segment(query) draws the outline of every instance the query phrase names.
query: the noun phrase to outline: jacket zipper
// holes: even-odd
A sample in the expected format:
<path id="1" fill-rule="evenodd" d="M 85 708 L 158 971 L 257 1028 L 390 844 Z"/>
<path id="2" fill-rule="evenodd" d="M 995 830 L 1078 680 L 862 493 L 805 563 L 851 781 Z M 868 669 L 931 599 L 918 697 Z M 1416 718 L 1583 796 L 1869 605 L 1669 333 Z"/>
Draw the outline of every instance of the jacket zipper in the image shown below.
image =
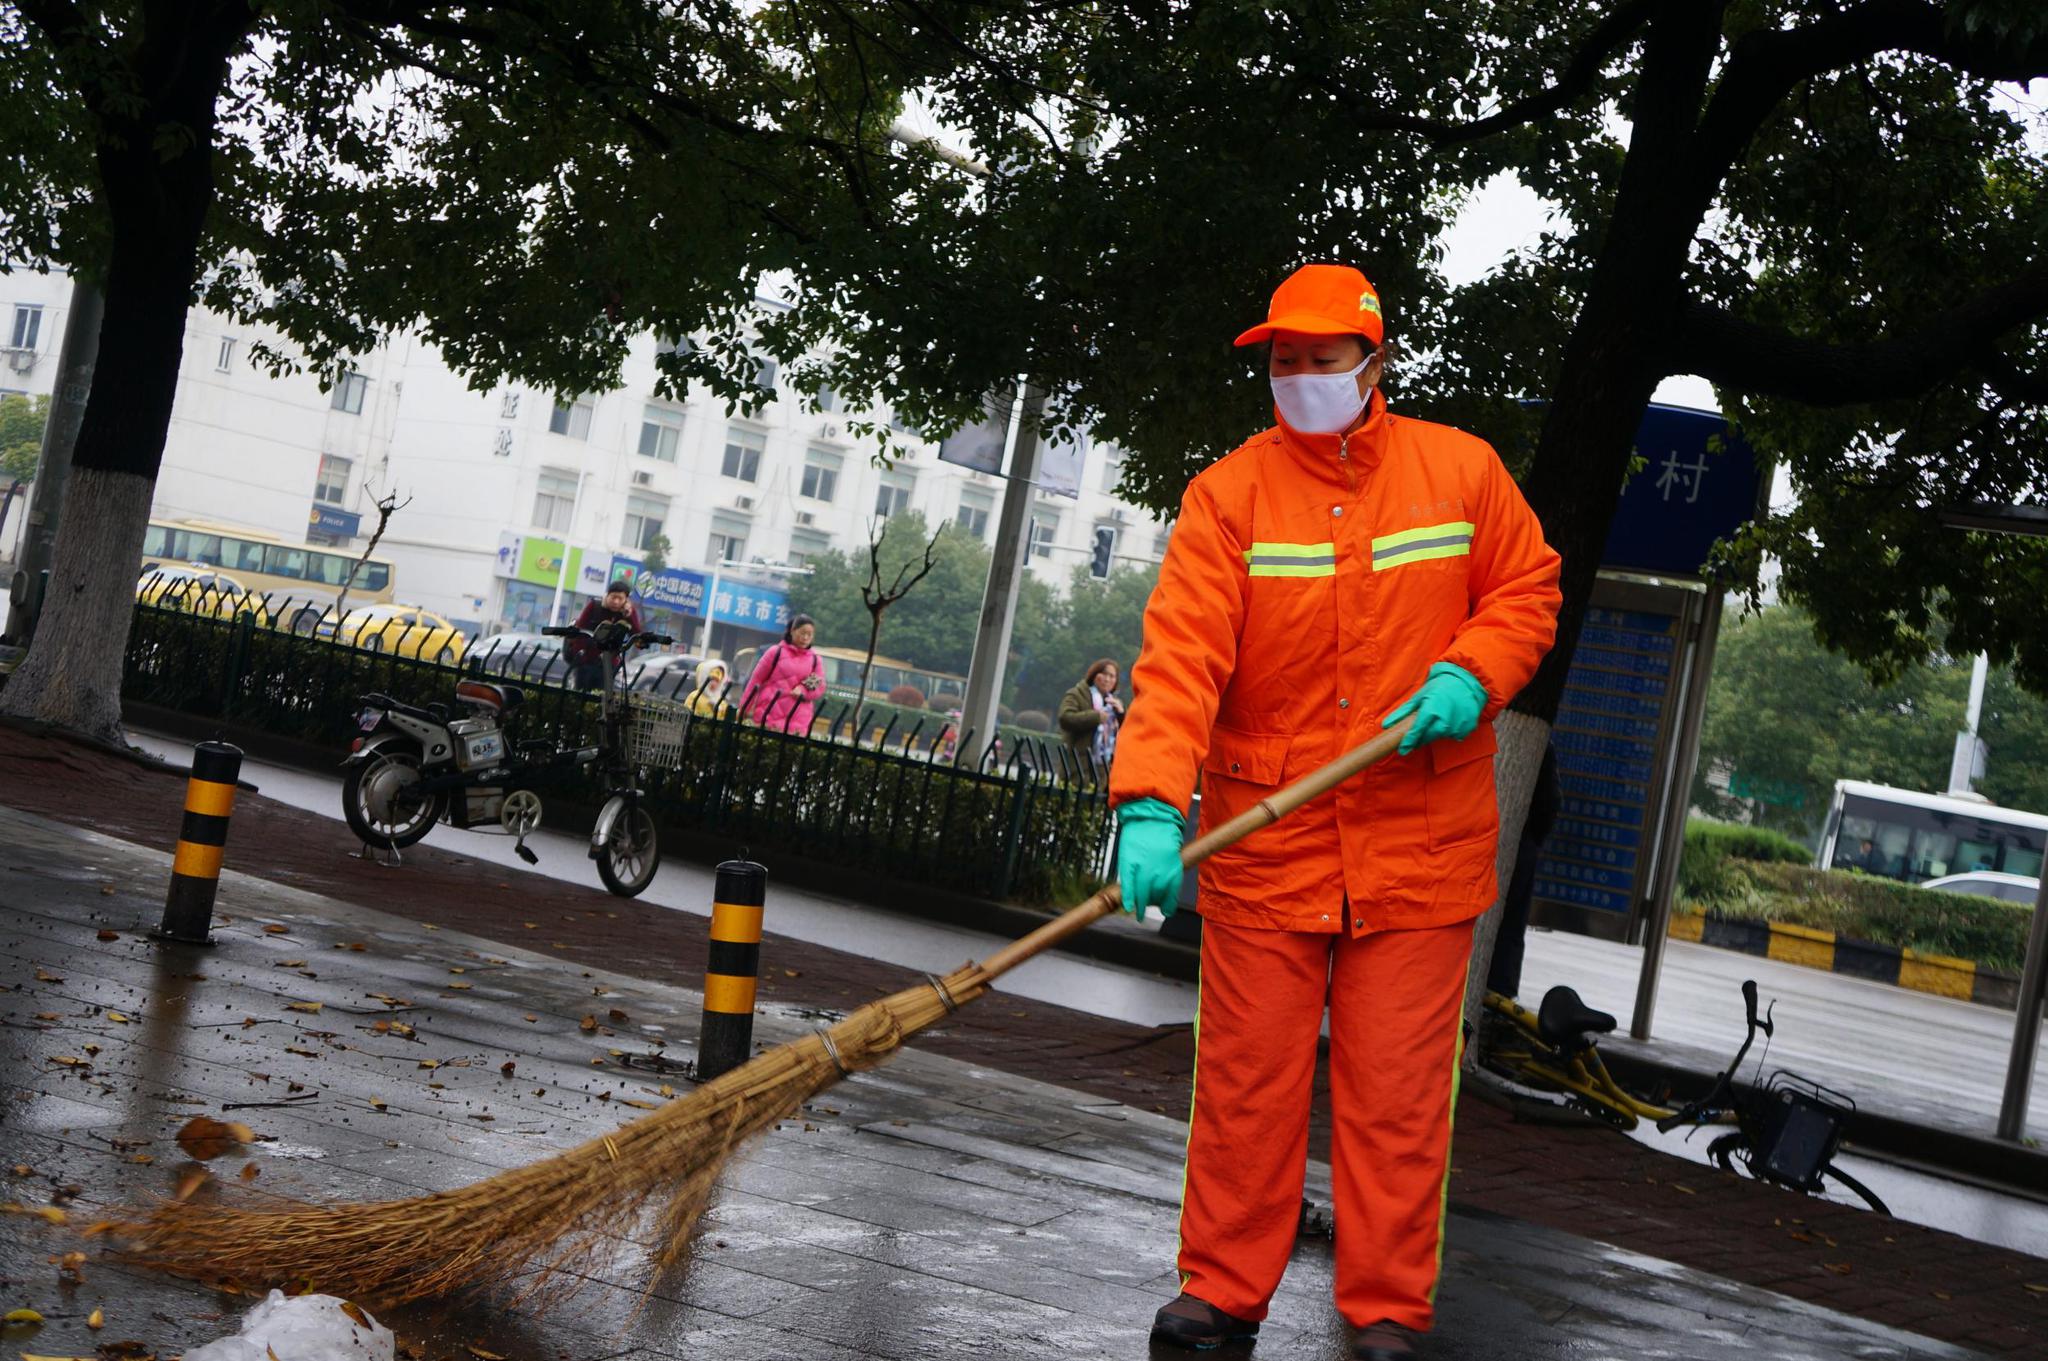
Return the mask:
<path id="1" fill-rule="evenodd" d="M 1348 451 L 1349 431 L 1340 436 L 1340 447 L 1339 454 L 1340 464 L 1343 468 L 1348 489 L 1355 494 L 1357 490 L 1353 470 L 1348 460 Z"/>

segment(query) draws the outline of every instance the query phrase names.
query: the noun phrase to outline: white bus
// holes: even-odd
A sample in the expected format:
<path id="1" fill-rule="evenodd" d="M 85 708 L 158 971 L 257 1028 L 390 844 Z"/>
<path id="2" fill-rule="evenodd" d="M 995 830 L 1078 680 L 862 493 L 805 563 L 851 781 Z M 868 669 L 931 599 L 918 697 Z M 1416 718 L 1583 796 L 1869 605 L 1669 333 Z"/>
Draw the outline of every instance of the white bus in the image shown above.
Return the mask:
<path id="1" fill-rule="evenodd" d="M 1815 866 L 1824 869 L 1854 869 L 1914 884 L 1949 875 L 1986 870 L 2039 878 L 2048 841 L 2048 816 L 1950 796 L 1925 794 L 1861 781 L 1839 780 L 1835 788 Z"/>

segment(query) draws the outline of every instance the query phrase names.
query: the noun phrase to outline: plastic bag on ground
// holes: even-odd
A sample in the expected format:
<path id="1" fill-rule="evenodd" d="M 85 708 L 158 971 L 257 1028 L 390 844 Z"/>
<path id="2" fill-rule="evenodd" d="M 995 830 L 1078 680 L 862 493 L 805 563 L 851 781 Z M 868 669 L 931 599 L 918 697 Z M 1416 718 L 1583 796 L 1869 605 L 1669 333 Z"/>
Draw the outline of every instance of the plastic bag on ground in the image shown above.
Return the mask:
<path id="1" fill-rule="evenodd" d="M 334 1296 L 316 1294 L 288 1297 L 273 1289 L 266 1299 L 242 1318 L 240 1332 L 184 1353 L 184 1361 L 395 1361 L 395 1336 L 360 1307 Z"/>

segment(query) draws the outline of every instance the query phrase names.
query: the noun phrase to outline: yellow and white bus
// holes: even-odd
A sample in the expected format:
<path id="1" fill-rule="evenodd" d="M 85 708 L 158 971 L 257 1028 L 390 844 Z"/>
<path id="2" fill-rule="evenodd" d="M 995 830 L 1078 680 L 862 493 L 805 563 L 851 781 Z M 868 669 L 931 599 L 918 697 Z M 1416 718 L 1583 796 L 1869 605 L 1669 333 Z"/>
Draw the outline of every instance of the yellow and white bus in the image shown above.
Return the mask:
<path id="1" fill-rule="evenodd" d="M 151 520 L 147 528 L 140 574 L 145 576 L 156 568 L 210 567 L 230 575 L 256 597 L 270 596 L 278 625 L 309 633 L 333 604 L 357 563 L 359 555 L 288 542 L 264 531 L 192 519 Z M 349 589 L 349 605 L 389 604 L 394 598 L 394 572 L 391 563 L 373 558 L 363 563 Z M 289 613 L 281 610 L 288 597 L 294 604 Z"/>

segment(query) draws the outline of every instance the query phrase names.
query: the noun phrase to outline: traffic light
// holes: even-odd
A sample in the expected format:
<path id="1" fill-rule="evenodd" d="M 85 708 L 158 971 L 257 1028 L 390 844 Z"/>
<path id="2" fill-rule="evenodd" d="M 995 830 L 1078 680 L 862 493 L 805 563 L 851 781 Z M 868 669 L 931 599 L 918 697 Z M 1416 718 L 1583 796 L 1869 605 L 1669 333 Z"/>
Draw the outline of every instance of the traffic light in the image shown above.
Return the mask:
<path id="1" fill-rule="evenodd" d="M 1090 562 L 1090 575 L 1097 579 L 1106 579 L 1111 573 L 1118 530 L 1109 526 L 1098 526 L 1095 530 Z"/>

